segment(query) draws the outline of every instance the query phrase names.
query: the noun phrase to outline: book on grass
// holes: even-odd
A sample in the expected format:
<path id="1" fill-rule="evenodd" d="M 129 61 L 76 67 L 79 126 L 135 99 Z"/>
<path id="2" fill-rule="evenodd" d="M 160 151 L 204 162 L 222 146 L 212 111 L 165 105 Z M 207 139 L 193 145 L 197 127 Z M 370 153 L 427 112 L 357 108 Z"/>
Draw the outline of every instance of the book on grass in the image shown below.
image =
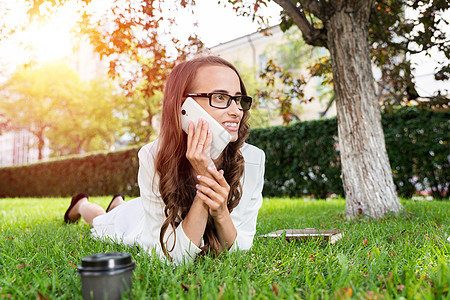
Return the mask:
<path id="1" fill-rule="evenodd" d="M 336 229 L 323 229 L 308 228 L 304 229 L 285 229 L 279 230 L 262 235 L 259 237 L 270 238 L 277 238 L 282 237 L 285 232 L 285 237 L 287 241 L 293 240 L 297 240 L 304 241 L 310 239 L 322 239 L 328 241 L 332 244 L 339 240 L 343 238 L 343 231 Z"/>

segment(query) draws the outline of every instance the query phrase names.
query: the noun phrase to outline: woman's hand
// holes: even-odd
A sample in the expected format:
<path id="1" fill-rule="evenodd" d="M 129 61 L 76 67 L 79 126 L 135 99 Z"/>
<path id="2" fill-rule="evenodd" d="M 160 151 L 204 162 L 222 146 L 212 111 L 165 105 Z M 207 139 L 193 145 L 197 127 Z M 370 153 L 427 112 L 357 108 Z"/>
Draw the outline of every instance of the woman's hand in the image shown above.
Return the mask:
<path id="1" fill-rule="evenodd" d="M 186 156 L 194 170 L 196 175 L 200 175 L 207 176 L 213 178 L 208 170 L 208 166 L 216 169 L 211 157 L 212 132 L 208 128 L 208 124 L 204 119 L 199 119 L 196 129 L 194 123 L 190 121 L 188 126 L 188 130 L 187 147 Z"/>
<path id="2" fill-rule="evenodd" d="M 211 178 L 204 176 L 198 175 L 199 184 L 196 185 L 197 191 L 197 196 L 208 206 L 209 210 L 209 214 L 213 217 L 215 221 L 219 221 L 229 215 L 227 204 L 228 196 L 230 189 L 228 184 L 223 175 L 224 174 L 223 170 L 218 171 L 214 168 L 208 167 L 208 171 L 213 176 Z"/>

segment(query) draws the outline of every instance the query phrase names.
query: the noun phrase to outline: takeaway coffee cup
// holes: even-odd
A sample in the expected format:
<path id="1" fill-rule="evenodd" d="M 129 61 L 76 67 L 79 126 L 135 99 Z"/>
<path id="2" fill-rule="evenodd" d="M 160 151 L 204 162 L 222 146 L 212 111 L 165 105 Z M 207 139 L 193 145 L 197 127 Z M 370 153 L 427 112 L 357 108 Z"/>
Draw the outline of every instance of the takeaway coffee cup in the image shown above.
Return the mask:
<path id="1" fill-rule="evenodd" d="M 135 263 L 132 261 L 131 254 L 127 253 L 98 253 L 81 258 L 81 265 L 78 266 L 78 271 L 81 277 L 83 299 L 121 299 L 122 294 L 131 290 L 131 283 L 132 273 L 135 268 Z"/>

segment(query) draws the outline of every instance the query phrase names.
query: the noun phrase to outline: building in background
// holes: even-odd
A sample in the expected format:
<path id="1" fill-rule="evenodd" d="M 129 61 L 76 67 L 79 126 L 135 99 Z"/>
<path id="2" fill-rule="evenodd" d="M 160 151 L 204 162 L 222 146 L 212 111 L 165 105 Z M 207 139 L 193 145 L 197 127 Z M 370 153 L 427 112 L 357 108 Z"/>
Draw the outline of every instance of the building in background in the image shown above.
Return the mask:
<path id="1" fill-rule="evenodd" d="M 283 39 L 284 34 L 283 33 L 278 25 L 269 28 L 266 33 L 256 32 L 219 44 L 210 48 L 211 53 L 222 57 L 231 62 L 240 62 L 244 63 L 249 67 L 259 72 L 264 68 L 268 60 L 267 47 L 279 45 L 285 42 Z"/>
<path id="2" fill-rule="evenodd" d="M 0 135 L 0 167 L 4 167 L 9 166 L 26 164 L 38 161 L 38 156 L 37 141 L 36 137 L 26 130 L 24 129 L 16 129 L 14 130 L 10 130 Z M 46 146 L 43 150 L 43 157 L 49 157 L 50 151 Z"/>

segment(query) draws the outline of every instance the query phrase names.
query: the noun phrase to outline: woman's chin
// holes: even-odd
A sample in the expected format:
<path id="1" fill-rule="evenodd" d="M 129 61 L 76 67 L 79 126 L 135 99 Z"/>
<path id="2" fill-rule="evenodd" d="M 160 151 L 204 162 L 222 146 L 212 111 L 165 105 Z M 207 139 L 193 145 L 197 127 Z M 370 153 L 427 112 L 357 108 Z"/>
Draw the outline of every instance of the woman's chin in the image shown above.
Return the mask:
<path id="1" fill-rule="evenodd" d="M 228 131 L 228 132 L 231 136 L 231 138 L 230 142 L 236 142 L 238 138 L 238 132 L 232 132 Z"/>

